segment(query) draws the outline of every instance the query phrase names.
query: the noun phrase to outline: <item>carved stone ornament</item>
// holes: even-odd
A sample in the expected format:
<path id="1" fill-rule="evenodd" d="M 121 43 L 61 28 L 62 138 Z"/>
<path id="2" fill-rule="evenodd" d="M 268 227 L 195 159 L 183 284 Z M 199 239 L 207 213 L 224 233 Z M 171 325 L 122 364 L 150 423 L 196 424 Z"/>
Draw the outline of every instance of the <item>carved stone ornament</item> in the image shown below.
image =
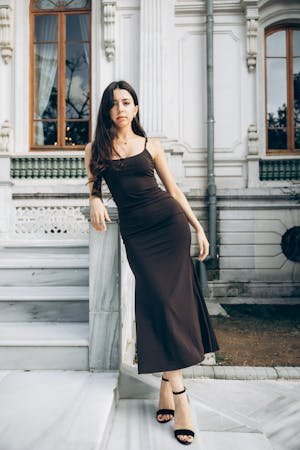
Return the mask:
<path id="1" fill-rule="evenodd" d="M 255 124 L 251 124 L 248 128 L 248 155 L 254 156 L 258 155 L 258 137 L 257 128 Z"/>
<path id="2" fill-rule="evenodd" d="M 103 25 L 104 41 L 105 53 L 108 61 L 112 61 L 114 59 L 115 51 L 115 27 L 116 5 L 116 0 L 102 0 L 103 10 Z"/>
<path id="3" fill-rule="evenodd" d="M 249 72 L 254 72 L 254 71 L 256 67 L 257 49 L 258 24 L 258 20 L 256 19 L 247 19 L 247 64 Z"/>
<path id="4" fill-rule="evenodd" d="M 88 221 L 85 217 L 80 206 L 26 206 L 24 207 L 17 207 L 16 210 L 15 235 L 22 237 L 36 238 L 48 240 L 55 239 L 60 239 L 64 240 L 73 239 L 84 238 L 88 235 L 89 227 Z"/>
<path id="5" fill-rule="evenodd" d="M 247 64 L 249 72 L 254 72 L 256 68 L 257 52 L 258 28 L 258 21 L 259 17 L 258 10 L 258 4 L 257 0 L 242 0 L 241 4 L 244 8 L 246 17 L 246 40 L 247 52 L 246 56 Z"/>
<path id="6" fill-rule="evenodd" d="M 11 149 L 11 144 L 12 128 L 9 122 L 9 121 L 6 120 L 3 124 L 0 131 L 0 152 L 9 152 Z"/>
<path id="7" fill-rule="evenodd" d="M 6 65 L 11 60 L 12 54 L 12 39 L 11 35 L 12 23 L 12 14 L 11 9 L 9 5 L 2 6 L 0 2 L 0 43 L 1 55 Z"/>

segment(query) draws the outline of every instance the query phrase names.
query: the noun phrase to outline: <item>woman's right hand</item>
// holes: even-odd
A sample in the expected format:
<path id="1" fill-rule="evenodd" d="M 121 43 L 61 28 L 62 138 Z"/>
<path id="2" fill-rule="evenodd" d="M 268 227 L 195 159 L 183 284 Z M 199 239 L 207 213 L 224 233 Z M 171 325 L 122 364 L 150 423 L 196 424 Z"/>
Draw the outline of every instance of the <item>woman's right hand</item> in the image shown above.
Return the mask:
<path id="1" fill-rule="evenodd" d="M 105 220 L 111 221 L 106 207 L 103 203 L 100 198 L 96 197 L 92 197 L 90 200 L 90 213 L 91 223 L 94 228 L 98 231 L 102 232 L 107 230 L 107 228 Z"/>

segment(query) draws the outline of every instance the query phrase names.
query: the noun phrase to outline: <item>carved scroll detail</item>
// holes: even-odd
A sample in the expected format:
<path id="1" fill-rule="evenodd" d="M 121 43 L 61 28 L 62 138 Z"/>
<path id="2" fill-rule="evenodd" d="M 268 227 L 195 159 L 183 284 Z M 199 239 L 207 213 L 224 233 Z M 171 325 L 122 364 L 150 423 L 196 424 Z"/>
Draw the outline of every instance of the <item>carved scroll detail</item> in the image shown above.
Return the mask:
<path id="1" fill-rule="evenodd" d="M 0 43 L 1 55 L 6 65 L 11 60 L 13 47 L 12 46 L 11 27 L 12 29 L 12 15 L 10 6 L 0 7 Z"/>
<path id="2" fill-rule="evenodd" d="M 103 8 L 103 19 L 104 37 L 104 41 L 105 53 L 108 61 L 113 61 L 115 54 L 115 27 L 116 5 L 116 1 L 112 0 L 102 0 Z"/>

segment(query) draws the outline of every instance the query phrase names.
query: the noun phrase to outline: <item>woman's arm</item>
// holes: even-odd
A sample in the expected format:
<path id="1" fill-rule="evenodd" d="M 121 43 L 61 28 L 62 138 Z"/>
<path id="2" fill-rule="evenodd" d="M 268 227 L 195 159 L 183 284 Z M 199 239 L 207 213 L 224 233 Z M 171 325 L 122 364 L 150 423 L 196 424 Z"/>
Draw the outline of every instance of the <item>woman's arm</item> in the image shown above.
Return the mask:
<path id="1" fill-rule="evenodd" d="M 182 208 L 189 222 L 194 228 L 196 230 L 198 242 L 200 247 L 200 259 L 203 260 L 208 255 L 209 251 L 209 243 L 205 235 L 203 228 L 196 217 L 191 208 L 184 194 L 177 185 L 174 178 L 169 169 L 166 158 L 164 150 L 161 144 L 159 139 L 155 139 L 151 138 L 149 142 L 154 152 L 152 152 L 156 170 L 167 191 L 178 201 Z"/>
<path id="2" fill-rule="evenodd" d="M 92 154 L 91 152 L 92 148 L 91 143 L 88 143 L 85 148 L 85 165 L 88 178 L 88 183 L 90 195 L 89 194 L 90 208 L 90 214 L 91 222 L 94 228 L 98 231 L 106 231 L 106 224 L 105 219 L 111 222 L 111 220 L 108 214 L 107 209 L 102 200 L 101 190 L 101 186 L 97 187 L 97 194 L 94 189 L 94 185 L 95 181 L 92 181 L 94 178 L 90 170 L 90 163 Z"/>

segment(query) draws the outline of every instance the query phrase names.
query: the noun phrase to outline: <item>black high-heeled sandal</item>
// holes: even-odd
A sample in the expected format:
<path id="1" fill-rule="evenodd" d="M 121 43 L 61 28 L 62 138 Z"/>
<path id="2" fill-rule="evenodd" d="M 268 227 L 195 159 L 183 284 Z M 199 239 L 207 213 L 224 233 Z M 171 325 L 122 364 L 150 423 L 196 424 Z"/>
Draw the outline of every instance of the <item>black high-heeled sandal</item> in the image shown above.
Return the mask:
<path id="1" fill-rule="evenodd" d="M 175 412 L 174 409 L 160 409 L 156 411 L 156 420 L 160 423 L 166 423 L 173 419 L 174 417 Z M 168 414 L 173 416 L 172 418 L 165 420 L 159 420 L 157 416 L 161 414 Z M 162 375 L 162 380 L 166 381 L 170 381 L 169 380 L 165 378 Z"/>
<path id="2" fill-rule="evenodd" d="M 181 444 L 188 445 L 192 443 L 194 441 L 184 441 L 179 438 L 178 439 L 178 435 L 183 435 L 192 436 L 194 439 L 195 433 L 195 432 L 189 429 L 175 429 L 174 432 L 175 437 Z M 184 389 L 181 391 L 177 392 L 171 391 L 176 395 L 181 394 L 187 391 L 185 386 Z M 190 403 L 189 397 L 186 393 L 188 401 Z"/>

